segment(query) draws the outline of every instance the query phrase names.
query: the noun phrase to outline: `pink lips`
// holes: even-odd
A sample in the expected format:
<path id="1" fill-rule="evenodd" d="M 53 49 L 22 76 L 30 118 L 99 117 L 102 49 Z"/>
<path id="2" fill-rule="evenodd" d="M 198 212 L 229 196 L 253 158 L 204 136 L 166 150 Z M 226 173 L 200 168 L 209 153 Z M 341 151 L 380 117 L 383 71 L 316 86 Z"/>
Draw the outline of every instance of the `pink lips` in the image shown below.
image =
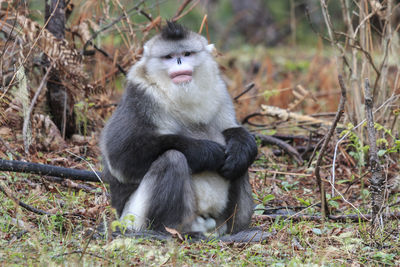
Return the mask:
<path id="1" fill-rule="evenodd" d="M 183 70 L 181 71 L 176 71 L 169 74 L 169 76 L 174 83 L 177 84 L 185 82 L 188 82 L 192 80 L 192 71 L 190 70 Z"/>

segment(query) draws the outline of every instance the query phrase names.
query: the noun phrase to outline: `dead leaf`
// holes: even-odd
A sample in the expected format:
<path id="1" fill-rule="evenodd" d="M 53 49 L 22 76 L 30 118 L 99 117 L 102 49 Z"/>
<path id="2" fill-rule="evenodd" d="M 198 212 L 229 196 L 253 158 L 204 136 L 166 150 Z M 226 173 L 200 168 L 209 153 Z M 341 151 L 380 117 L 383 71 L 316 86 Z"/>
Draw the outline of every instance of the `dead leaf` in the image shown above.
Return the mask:
<path id="1" fill-rule="evenodd" d="M 0 127 L 0 135 L 4 135 L 6 136 L 11 134 L 11 129 L 7 127 Z"/>
<path id="2" fill-rule="evenodd" d="M 176 229 L 165 227 L 165 230 L 173 236 L 175 237 L 177 236 L 181 241 L 185 241 L 184 240 L 182 236 Z"/>

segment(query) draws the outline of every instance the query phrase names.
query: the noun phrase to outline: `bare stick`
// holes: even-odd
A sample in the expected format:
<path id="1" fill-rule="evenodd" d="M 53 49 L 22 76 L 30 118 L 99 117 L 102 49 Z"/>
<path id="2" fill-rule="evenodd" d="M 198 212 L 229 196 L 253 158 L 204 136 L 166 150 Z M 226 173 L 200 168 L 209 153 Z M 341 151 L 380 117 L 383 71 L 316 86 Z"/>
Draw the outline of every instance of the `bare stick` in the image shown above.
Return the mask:
<path id="1" fill-rule="evenodd" d="M 30 211 L 37 214 L 44 215 L 50 215 L 51 213 L 35 208 L 17 199 L 11 194 L 10 190 L 6 189 L 7 188 L 0 185 L 0 191 L 2 192 L 15 203 L 29 211 Z"/>
<path id="2" fill-rule="evenodd" d="M 183 11 L 186 7 L 192 0 L 185 0 L 183 4 L 179 7 L 176 13 L 173 18 L 173 20 L 181 15 Z"/>
<path id="3" fill-rule="evenodd" d="M 114 25 L 119 22 L 123 19 L 126 18 L 126 14 L 128 14 L 135 10 L 140 12 L 141 10 L 140 6 L 146 1 L 142 0 L 141 1 L 137 3 L 134 7 L 128 10 L 125 14 L 121 15 L 117 18 L 107 25 L 103 27 L 94 33 L 91 37 L 84 45 L 82 51 L 86 51 L 87 48 L 98 35 L 102 32 L 110 28 Z M 149 18 L 150 20 L 151 22 L 151 18 Z M 142 13 L 141 13 L 141 14 L 145 15 Z"/>
<path id="4" fill-rule="evenodd" d="M 8 144 L 6 141 L 4 141 L 0 136 L 0 144 L 2 144 L 7 150 L 8 151 L 17 159 L 19 160 L 21 157 L 17 154 L 16 153 Z"/>
<path id="5" fill-rule="evenodd" d="M 245 90 L 235 97 L 234 98 L 233 97 L 234 101 L 236 101 L 242 96 L 251 90 L 255 85 L 256 84 L 252 82 L 246 86 Z"/>
<path id="6" fill-rule="evenodd" d="M 26 115 L 24 119 L 22 133 L 23 133 L 24 147 L 25 153 L 28 154 L 29 152 L 29 148 L 30 144 L 28 141 L 28 129 L 32 112 L 38 98 L 42 90 L 45 86 L 46 85 L 48 76 L 53 66 L 53 64 L 51 64 L 48 68 L 43 78 L 42 79 L 40 84 L 32 100 Z"/>
<path id="7" fill-rule="evenodd" d="M 43 164 L 27 162 L 18 161 L 14 160 L 12 161 L 8 160 L 0 159 L 0 171 L 18 172 L 29 173 L 48 176 L 53 176 L 62 178 L 66 179 L 87 181 L 96 182 L 100 182 L 98 176 L 102 174 L 89 171 L 67 168 Z"/>
<path id="8" fill-rule="evenodd" d="M 369 154 L 370 158 L 369 159 L 370 169 L 372 174 L 369 180 L 370 184 L 371 195 L 372 219 L 371 223 L 373 226 L 376 222 L 378 224 L 383 223 L 381 219 L 381 210 L 384 204 L 384 200 L 385 178 L 382 173 L 382 168 L 379 163 L 377 152 L 376 138 L 376 134 L 374 126 L 374 120 L 372 111 L 373 105 L 373 101 L 368 79 L 365 79 L 365 86 L 364 90 L 367 125 L 368 138 L 370 143 Z"/>
<path id="9" fill-rule="evenodd" d="M 287 143 L 277 138 L 272 136 L 259 134 L 255 134 L 255 137 L 259 138 L 261 141 L 261 145 L 263 146 L 267 144 L 277 145 L 279 147 L 291 156 L 299 165 L 303 165 L 303 160 L 301 156 L 295 148 Z"/>
<path id="10" fill-rule="evenodd" d="M 316 221 L 323 221 L 325 217 L 316 215 L 287 215 L 272 214 L 268 215 L 253 215 L 253 219 L 258 220 L 275 220 L 278 218 L 285 220 L 301 221 L 305 220 Z M 350 221 L 356 222 L 363 221 L 367 221 L 371 220 L 372 214 L 347 214 L 345 215 L 330 215 L 326 218 L 333 221 L 343 222 Z M 389 213 L 384 217 L 389 220 L 400 220 L 400 212 Z"/>
<path id="11" fill-rule="evenodd" d="M 323 218 L 326 218 L 329 213 L 328 206 L 326 200 L 326 196 L 324 187 L 324 183 L 322 181 L 320 174 L 320 167 L 322 160 L 324 154 L 327 148 L 327 146 L 333 134 L 337 124 L 341 117 L 344 111 L 344 107 L 346 100 L 346 89 L 341 75 L 339 75 L 338 78 L 341 89 L 341 96 L 339 106 L 334 120 L 327 134 L 324 139 L 320 152 L 317 159 L 315 170 L 315 174 L 320 191 L 321 197 L 321 211 Z"/>

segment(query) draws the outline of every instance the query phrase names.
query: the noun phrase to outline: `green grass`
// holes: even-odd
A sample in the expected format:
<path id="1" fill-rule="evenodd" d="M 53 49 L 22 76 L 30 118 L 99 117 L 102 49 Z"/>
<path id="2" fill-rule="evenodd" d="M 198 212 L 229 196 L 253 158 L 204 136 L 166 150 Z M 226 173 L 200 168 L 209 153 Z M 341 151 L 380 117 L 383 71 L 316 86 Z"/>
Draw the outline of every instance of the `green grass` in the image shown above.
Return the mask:
<path id="1" fill-rule="evenodd" d="M 301 264 L 313 264 L 331 266 L 347 266 L 353 264 L 359 264 L 380 266 L 384 264 L 394 266 L 400 264 L 398 235 L 399 225 L 396 221 L 389 222 L 387 227 L 390 231 L 379 232 L 372 238 L 369 232 L 369 225 L 363 222 L 357 223 L 349 223 L 301 221 L 282 220 L 254 222 L 255 225 L 260 225 L 267 231 L 271 232 L 272 236 L 268 241 L 261 244 L 227 244 L 215 240 L 198 242 L 181 241 L 177 238 L 165 241 L 123 238 L 112 239 L 108 237 L 95 239 L 88 233 L 103 221 L 111 222 L 115 216 L 107 200 L 100 194 L 73 190 L 54 183 L 50 189 L 40 184 L 27 183 L 17 175 L 14 182 L 4 181 L 15 196 L 30 205 L 46 210 L 56 207 L 56 215 L 38 215 L 21 208 L 3 194 L 0 194 L 0 266 L 43 266 L 47 265 L 92 266 L 139 265 L 192 266 L 297 266 Z M 295 187 L 287 187 L 281 190 L 294 195 L 301 191 Z M 271 198 L 267 203 L 278 201 Z M 268 183 L 272 177 L 265 177 Z M 2 180 L 8 175 L 4 174 Z"/>

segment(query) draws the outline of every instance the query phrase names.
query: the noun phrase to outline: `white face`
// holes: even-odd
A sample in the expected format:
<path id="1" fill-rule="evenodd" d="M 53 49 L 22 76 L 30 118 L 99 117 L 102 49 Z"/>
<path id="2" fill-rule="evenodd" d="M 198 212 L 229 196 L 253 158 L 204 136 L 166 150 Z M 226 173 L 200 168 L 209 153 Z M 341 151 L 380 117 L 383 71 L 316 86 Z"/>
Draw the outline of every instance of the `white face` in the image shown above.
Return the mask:
<path id="1" fill-rule="evenodd" d="M 168 76 L 174 84 L 188 83 L 192 81 L 193 72 L 196 65 L 196 58 L 198 59 L 196 52 L 190 51 L 185 51 L 181 53 L 174 53 L 166 55 L 161 58 L 162 65 L 164 66 L 167 71 Z"/>
<path id="2" fill-rule="evenodd" d="M 147 61 L 146 66 L 148 73 L 158 81 L 162 83 L 169 82 L 176 85 L 182 85 L 191 83 L 204 62 L 210 60 L 211 54 L 209 53 L 213 50 L 213 45 L 208 45 L 203 48 L 197 48 L 196 50 L 182 47 L 162 53 L 154 53 L 147 55 L 145 60 Z"/>

